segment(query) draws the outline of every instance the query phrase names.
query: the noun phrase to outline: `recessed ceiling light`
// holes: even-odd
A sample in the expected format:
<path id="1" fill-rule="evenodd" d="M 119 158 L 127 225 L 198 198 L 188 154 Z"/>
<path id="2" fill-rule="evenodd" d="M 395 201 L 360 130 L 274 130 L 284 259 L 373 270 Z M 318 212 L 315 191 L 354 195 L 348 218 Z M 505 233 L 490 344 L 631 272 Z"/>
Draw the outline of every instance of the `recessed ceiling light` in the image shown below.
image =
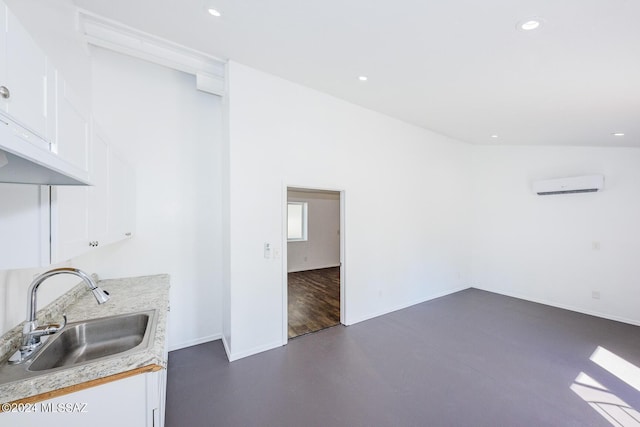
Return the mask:
<path id="1" fill-rule="evenodd" d="M 361 81 L 366 81 L 369 79 L 365 76 L 360 76 L 357 78 Z"/>
<path id="2" fill-rule="evenodd" d="M 213 8 L 208 8 L 207 10 L 209 14 L 216 17 L 220 17 L 221 15 L 221 13 L 217 10 Z"/>
<path id="3" fill-rule="evenodd" d="M 530 18 L 518 22 L 517 26 L 517 30 L 518 29 L 522 31 L 531 31 L 540 28 L 543 22 L 540 18 Z"/>
<path id="4" fill-rule="evenodd" d="M 491 138 L 498 138 L 498 135 L 497 134 L 493 134 L 492 136 L 491 134 Z"/>
<path id="5" fill-rule="evenodd" d="M 626 134 L 622 133 L 614 133 L 611 135 L 616 136 L 620 136 L 618 137 L 623 136 Z"/>

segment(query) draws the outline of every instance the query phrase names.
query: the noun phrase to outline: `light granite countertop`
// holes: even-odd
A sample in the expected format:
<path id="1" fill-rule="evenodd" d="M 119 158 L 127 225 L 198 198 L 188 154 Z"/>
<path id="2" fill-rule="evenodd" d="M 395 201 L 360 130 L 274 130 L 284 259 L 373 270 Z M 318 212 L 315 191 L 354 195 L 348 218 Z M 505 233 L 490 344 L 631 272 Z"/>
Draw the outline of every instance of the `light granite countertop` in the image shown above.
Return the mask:
<path id="1" fill-rule="evenodd" d="M 110 299 L 106 304 L 98 305 L 90 291 L 82 282 L 38 312 L 39 323 L 60 322 L 65 312 L 69 323 L 122 314 L 152 310 L 156 310 L 157 321 L 154 340 L 147 349 L 127 353 L 121 356 L 91 362 L 52 372 L 42 371 L 42 375 L 33 376 L 16 381 L 6 382 L 0 377 L 0 403 L 10 402 L 80 384 L 151 365 L 156 365 L 166 368 L 166 336 L 167 314 L 169 307 L 169 275 L 163 274 L 144 277 L 103 280 L 97 284 L 110 293 Z M 1 367 L 20 344 L 22 323 L 0 337 L 0 365 Z"/>

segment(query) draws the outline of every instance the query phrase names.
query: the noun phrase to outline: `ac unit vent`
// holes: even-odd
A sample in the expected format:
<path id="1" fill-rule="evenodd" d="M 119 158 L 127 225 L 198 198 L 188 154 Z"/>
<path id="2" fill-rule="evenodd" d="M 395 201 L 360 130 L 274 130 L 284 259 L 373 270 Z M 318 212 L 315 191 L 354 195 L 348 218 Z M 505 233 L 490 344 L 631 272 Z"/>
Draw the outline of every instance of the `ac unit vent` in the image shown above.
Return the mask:
<path id="1" fill-rule="evenodd" d="M 536 194 L 541 195 L 548 195 L 561 194 L 582 193 L 596 192 L 600 190 L 596 189 L 581 189 L 579 190 L 573 190 L 557 191 L 543 192 L 539 192 Z"/>
<path id="2" fill-rule="evenodd" d="M 569 177 L 556 179 L 537 181 L 533 183 L 533 191 L 539 195 L 555 195 L 562 194 L 583 193 L 596 192 L 604 188 L 604 176 L 600 175 L 589 175 L 585 176 Z"/>

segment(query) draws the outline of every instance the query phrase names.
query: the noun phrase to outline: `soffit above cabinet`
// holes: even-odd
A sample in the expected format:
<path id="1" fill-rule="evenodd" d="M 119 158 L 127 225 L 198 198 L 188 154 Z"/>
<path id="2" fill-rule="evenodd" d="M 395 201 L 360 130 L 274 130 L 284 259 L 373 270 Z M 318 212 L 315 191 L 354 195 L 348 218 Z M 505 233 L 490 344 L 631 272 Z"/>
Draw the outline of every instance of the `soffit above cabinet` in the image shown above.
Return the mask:
<path id="1" fill-rule="evenodd" d="M 84 10 L 79 10 L 80 30 L 84 35 L 88 44 L 108 49 L 187 73 L 196 76 L 196 85 L 199 90 L 220 96 L 224 96 L 225 90 L 225 72 L 226 62 L 215 57 L 166 40 Z"/>

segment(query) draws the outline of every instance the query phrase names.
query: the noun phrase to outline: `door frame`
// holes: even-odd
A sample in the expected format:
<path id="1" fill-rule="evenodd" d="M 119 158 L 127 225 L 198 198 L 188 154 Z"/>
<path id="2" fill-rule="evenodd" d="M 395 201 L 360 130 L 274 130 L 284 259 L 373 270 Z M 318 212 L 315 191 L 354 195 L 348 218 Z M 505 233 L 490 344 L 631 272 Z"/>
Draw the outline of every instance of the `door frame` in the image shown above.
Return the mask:
<path id="1" fill-rule="evenodd" d="M 347 300 L 346 293 L 345 240 L 346 242 L 345 221 L 345 190 L 333 188 L 286 184 L 283 186 L 282 205 L 282 263 L 281 267 L 282 271 L 282 304 L 283 308 L 282 319 L 282 345 L 288 344 L 288 245 L 287 232 L 288 190 L 313 191 L 322 191 L 339 193 L 340 199 L 340 305 L 340 324 L 346 325 Z"/>

